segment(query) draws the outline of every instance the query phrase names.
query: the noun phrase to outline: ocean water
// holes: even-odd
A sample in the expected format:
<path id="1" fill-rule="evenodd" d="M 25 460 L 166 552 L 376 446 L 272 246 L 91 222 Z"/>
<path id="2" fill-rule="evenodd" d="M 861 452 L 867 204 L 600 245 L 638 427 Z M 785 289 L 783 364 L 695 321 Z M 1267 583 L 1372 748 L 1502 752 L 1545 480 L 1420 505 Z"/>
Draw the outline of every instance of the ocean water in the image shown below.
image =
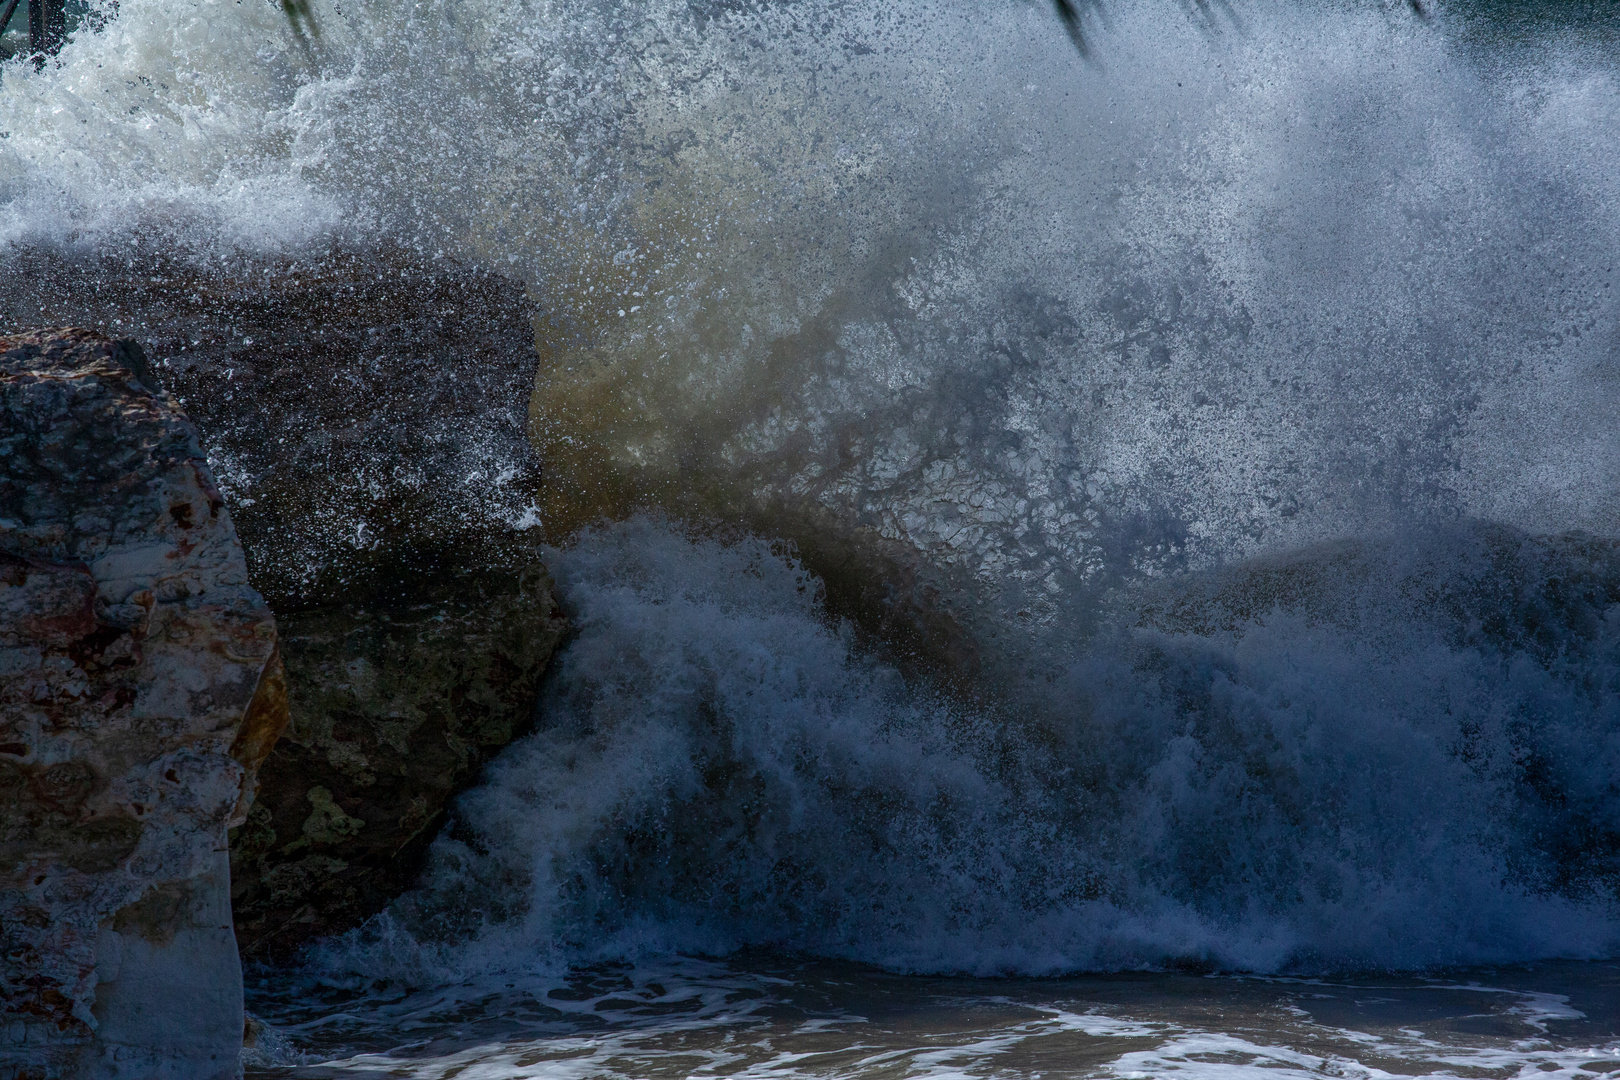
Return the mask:
<path id="1" fill-rule="evenodd" d="M 1424 1076 L 1596 1078 L 1620 1071 L 1615 966 L 1555 964 L 1512 970 L 1473 970 L 1448 977 L 1375 976 L 1335 980 L 1191 974 L 1112 974 L 1041 980 L 905 976 L 853 965 L 804 959 L 745 957 L 723 962 L 689 959 L 595 967 L 521 985 L 488 981 L 370 999 L 363 1011 L 339 995 L 288 1002 L 248 1057 L 253 1077 L 692 1077 L 1088 1077 L 1287 1078 Z"/>
<path id="2" fill-rule="evenodd" d="M 380 246 L 493 267 L 528 284 L 541 358 L 530 419 L 548 479 L 536 516 L 576 636 L 555 662 L 530 736 L 509 748 L 459 804 L 416 886 L 374 921 L 254 980 L 249 1005 L 264 1025 L 246 1060 L 265 1075 L 552 1076 L 736 1074 L 915 1075 L 1595 1075 L 1620 1070 L 1615 967 L 1620 951 L 1620 313 L 1613 284 L 1620 239 L 1620 21 L 1605 5 L 1516 6 L 1120 0 L 1086 14 L 1087 60 L 1038 4 L 461 0 L 314 2 L 296 19 L 259 0 L 125 0 L 89 10 L 57 61 L 0 65 L 0 249 L 184 258 L 199 270 Z"/>

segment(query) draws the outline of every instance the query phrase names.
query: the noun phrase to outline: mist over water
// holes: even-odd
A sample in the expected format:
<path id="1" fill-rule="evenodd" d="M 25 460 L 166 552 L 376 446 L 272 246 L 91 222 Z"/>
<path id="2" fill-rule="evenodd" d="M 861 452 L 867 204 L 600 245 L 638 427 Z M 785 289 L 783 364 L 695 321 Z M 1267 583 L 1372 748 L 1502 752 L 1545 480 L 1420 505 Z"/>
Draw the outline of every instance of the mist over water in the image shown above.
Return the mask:
<path id="1" fill-rule="evenodd" d="M 329 971 L 433 981 L 493 969 L 765 945 L 913 970 L 1034 973 L 1189 962 L 1268 972 L 1612 955 L 1620 935 L 1620 766 L 1616 404 L 1620 90 L 1612 49 L 1569 29 L 1502 37 L 1443 8 L 1426 24 L 1395 4 L 1112 5 L 1085 64 L 1039 6 L 1010 4 L 320 3 L 302 35 L 270 3 L 124 0 L 41 72 L 15 61 L 0 72 L 0 244 L 115 253 L 155 237 L 204 266 L 386 243 L 492 266 L 529 284 L 542 356 L 532 431 L 546 461 L 551 564 L 581 631 L 553 674 L 536 735 L 506 753 L 437 845 L 423 883 L 377 923 L 316 958 Z M 862 565 L 877 594 L 945 612 L 975 670 L 972 693 L 920 676 L 855 631 L 817 578 L 829 553 Z"/>

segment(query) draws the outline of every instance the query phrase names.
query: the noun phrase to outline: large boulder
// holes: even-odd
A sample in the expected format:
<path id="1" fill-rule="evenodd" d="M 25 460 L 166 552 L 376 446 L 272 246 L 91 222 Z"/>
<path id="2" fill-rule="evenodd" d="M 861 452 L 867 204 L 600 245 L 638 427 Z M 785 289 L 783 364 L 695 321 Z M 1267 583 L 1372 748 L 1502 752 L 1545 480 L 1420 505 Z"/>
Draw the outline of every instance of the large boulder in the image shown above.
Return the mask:
<path id="1" fill-rule="evenodd" d="M 283 955 L 314 937 L 352 927 L 404 890 L 441 823 L 452 797 L 475 780 L 482 765 L 530 725 L 546 661 L 564 628 L 542 566 L 528 566 L 446 572 L 435 586 L 419 584 L 406 599 L 300 610 L 284 618 L 294 722 L 264 770 L 261 797 L 232 841 L 236 923 L 245 953 L 256 956 Z"/>
<path id="2" fill-rule="evenodd" d="M 236 928 L 244 956 L 274 956 L 363 920 L 408 885 L 453 796 L 475 780 L 483 763 L 529 725 L 543 672 L 564 628 L 537 550 L 540 470 L 526 436 L 527 401 L 537 364 L 530 304 L 520 284 L 471 268 L 394 253 L 331 253 L 320 259 L 212 268 L 155 255 L 77 260 L 50 252 L 20 252 L 0 272 L 0 316 L 101 321 L 141 339 L 165 382 L 196 422 L 247 551 L 250 578 L 278 615 L 293 722 L 262 772 L 259 800 L 231 846 Z"/>
<path id="3" fill-rule="evenodd" d="M 0 944 L 0 1076 L 213 1078 L 237 1075 L 243 1021 L 241 971 L 229 916 L 227 829 L 243 820 L 258 767 L 287 718 L 274 618 L 249 581 L 244 556 L 191 424 L 157 385 L 137 348 L 86 331 L 57 329 L 0 338 Z"/>

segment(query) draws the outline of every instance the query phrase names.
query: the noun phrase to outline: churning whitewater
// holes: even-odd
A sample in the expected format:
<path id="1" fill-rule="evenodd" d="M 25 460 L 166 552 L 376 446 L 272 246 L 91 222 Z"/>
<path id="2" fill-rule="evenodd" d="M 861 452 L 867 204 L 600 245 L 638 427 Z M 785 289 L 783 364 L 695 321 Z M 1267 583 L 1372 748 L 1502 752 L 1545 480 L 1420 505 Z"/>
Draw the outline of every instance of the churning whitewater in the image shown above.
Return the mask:
<path id="1" fill-rule="evenodd" d="M 1425 966 L 1602 953 L 1614 947 L 1616 686 L 1620 620 L 1605 615 L 1620 581 L 1620 555 L 1610 543 L 1553 551 L 1518 536 L 1450 531 L 1431 538 L 1439 551 L 1333 550 L 1281 570 L 1285 577 L 1356 575 L 1356 560 L 1413 574 L 1378 605 L 1374 581 L 1359 590 L 1368 627 L 1344 628 L 1279 608 L 1237 632 L 1203 635 L 1143 630 L 1077 649 L 1031 710 L 975 711 L 907 686 L 896 672 L 859 655 L 847 630 L 823 619 L 813 580 L 762 542 L 691 541 L 663 523 L 641 520 L 589 534 L 550 558 L 580 635 L 560 660 L 536 734 L 505 752 L 437 845 L 421 885 L 375 924 L 328 948 L 323 967 L 422 984 L 505 970 L 679 952 L 717 955 L 760 944 L 914 971 L 1051 973 L 1188 962 L 1250 970 Z M 1503 594 L 1503 577 L 1544 572 L 1577 595 Z M 1550 635 L 1547 654 L 1509 628 L 1501 641 L 1480 627 L 1512 625 L 1529 612 Z"/>
<path id="2" fill-rule="evenodd" d="M 741 3 L 484 0 L 318 2 L 298 21 L 262 0 L 123 0 L 91 8 L 56 62 L 0 67 L 0 245 L 115 255 L 156 239 L 202 268 L 389 245 L 476 262 L 528 283 L 542 355 L 531 432 L 546 462 L 548 559 L 578 632 L 549 678 L 535 733 L 503 754 L 436 843 L 419 885 L 369 926 L 315 950 L 311 971 L 420 983 L 673 953 L 717 955 L 757 945 L 908 971 L 1036 974 L 1177 964 L 1289 973 L 1613 956 L 1620 943 L 1620 445 L 1617 432 L 1620 72 L 1610 38 L 1552 26 L 1510 36 L 1460 11 L 1420 21 L 1401 3 L 1110 4 L 1083 62 L 1043 7 L 973 1 Z"/>

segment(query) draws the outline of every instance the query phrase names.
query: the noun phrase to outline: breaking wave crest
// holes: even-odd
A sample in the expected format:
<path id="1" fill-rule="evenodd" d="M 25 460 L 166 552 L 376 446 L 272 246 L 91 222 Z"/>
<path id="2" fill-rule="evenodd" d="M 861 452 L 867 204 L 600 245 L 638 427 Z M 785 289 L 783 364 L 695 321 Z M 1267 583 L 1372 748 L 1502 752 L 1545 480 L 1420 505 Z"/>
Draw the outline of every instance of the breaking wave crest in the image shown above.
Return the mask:
<path id="1" fill-rule="evenodd" d="M 1551 544 L 1496 530 L 1453 530 L 1416 549 L 1408 543 L 1329 550 L 1186 593 L 1164 626 L 1120 626 L 1075 650 L 1019 711 L 972 708 L 912 686 L 856 649 L 847 627 L 824 618 L 814 578 L 764 541 L 695 539 L 664 523 L 641 519 L 589 534 L 551 560 L 580 635 L 558 662 L 537 733 L 505 752 L 435 846 L 422 884 L 370 927 L 326 947 L 319 964 L 332 973 L 437 981 L 482 972 L 673 951 L 722 954 L 747 946 L 786 948 L 910 970 L 1031 973 L 1174 964 L 1270 971 L 1425 966 L 1602 954 L 1616 945 L 1615 887 L 1620 884 L 1620 663 L 1620 555 L 1613 544 L 1576 539 Z M 1362 627 L 1338 627 L 1310 609 L 1345 585 L 1363 594 Z M 1358 561 L 1405 574 L 1375 601 L 1358 580 Z"/>

